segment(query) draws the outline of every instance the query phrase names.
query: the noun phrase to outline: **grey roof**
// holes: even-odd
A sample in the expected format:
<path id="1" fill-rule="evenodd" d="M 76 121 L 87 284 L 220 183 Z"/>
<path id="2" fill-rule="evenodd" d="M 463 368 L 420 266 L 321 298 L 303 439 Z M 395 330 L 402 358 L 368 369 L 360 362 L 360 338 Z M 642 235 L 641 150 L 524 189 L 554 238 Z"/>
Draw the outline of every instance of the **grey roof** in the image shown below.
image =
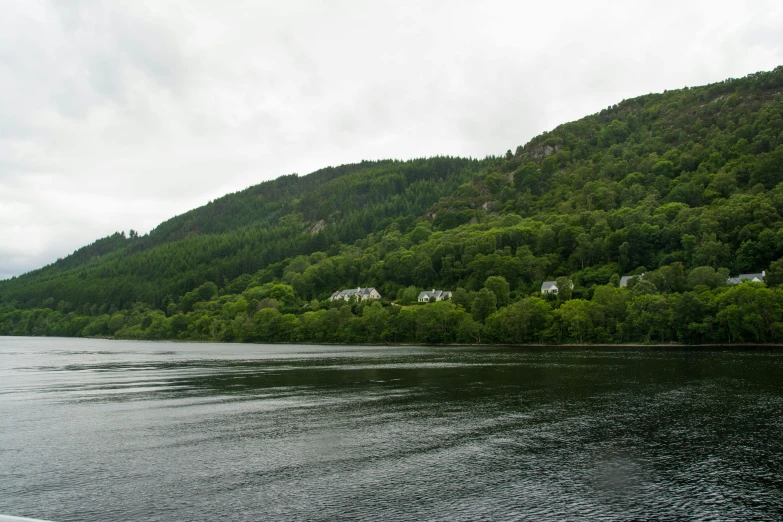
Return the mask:
<path id="1" fill-rule="evenodd" d="M 418 299 L 435 297 L 436 298 L 443 298 L 452 296 L 450 291 L 436 290 L 434 289 L 430 291 L 429 290 L 420 292 Z"/>
<path id="2" fill-rule="evenodd" d="M 546 281 L 542 283 L 541 290 L 548 290 L 553 288 L 557 288 L 557 286 L 556 281 Z"/>
<path id="3" fill-rule="evenodd" d="M 757 279 L 760 281 L 764 281 L 765 276 L 765 272 L 760 273 L 756 273 L 740 274 L 737 276 L 728 278 L 727 283 L 732 284 L 738 284 L 744 281 L 748 280 L 753 281 L 751 280 Z"/>
<path id="4" fill-rule="evenodd" d="M 337 291 L 332 294 L 332 297 L 357 295 L 360 296 L 369 295 L 374 288 L 375 287 L 370 287 L 366 288 L 355 288 Z"/>
<path id="5" fill-rule="evenodd" d="M 637 277 L 641 279 L 644 275 L 645 274 L 639 274 L 641 275 L 637 275 L 621 276 L 619 286 L 622 287 L 626 287 L 629 281 L 634 278 L 638 278 Z"/>

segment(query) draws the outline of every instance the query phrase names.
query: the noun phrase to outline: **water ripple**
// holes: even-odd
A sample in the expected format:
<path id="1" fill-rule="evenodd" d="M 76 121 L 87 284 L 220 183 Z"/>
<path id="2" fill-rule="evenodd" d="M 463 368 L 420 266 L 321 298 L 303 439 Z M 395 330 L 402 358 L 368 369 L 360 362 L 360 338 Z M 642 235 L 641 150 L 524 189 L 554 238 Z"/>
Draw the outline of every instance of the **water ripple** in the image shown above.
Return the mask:
<path id="1" fill-rule="evenodd" d="M 494 520 L 783 520 L 783 353 L 767 350 L 549 349 L 215 345 L 0 338 L 0 512 L 58 520 Z"/>

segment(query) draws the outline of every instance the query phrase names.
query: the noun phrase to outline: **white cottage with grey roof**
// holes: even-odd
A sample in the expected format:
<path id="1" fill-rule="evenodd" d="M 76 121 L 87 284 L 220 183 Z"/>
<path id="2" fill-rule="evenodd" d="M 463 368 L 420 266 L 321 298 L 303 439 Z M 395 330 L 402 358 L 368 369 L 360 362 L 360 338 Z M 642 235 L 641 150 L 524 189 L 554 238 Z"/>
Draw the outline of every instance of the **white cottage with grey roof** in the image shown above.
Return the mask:
<path id="1" fill-rule="evenodd" d="M 423 291 L 419 294 L 418 298 L 418 302 L 422 303 L 439 301 L 451 299 L 452 294 L 450 291 L 436 290 L 434 289 L 430 291 Z"/>
<path id="2" fill-rule="evenodd" d="M 358 287 L 360 288 L 342 290 L 334 292 L 330 297 L 329 300 L 333 301 L 338 300 L 348 300 L 352 297 L 355 297 L 357 301 L 372 300 L 379 300 L 381 297 L 377 290 L 372 287 L 366 288 Z"/>
<path id="3" fill-rule="evenodd" d="M 548 294 L 557 295 L 558 291 L 557 282 L 555 281 L 546 281 L 542 283 L 541 290 L 541 294 Z M 570 281 L 570 288 L 573 289 L 574 285 L 573 281 Z"/>
<path id="4" fill-rule="evenodd" d="M 731 285 L 739 284 L 745 281 L 758 282 L 764 282 L 766 271 L 762 271 L 761 273 L 756 273 L 740 274 L 736 277 L 732 277 L 728 278 L 727 283 Z"/>

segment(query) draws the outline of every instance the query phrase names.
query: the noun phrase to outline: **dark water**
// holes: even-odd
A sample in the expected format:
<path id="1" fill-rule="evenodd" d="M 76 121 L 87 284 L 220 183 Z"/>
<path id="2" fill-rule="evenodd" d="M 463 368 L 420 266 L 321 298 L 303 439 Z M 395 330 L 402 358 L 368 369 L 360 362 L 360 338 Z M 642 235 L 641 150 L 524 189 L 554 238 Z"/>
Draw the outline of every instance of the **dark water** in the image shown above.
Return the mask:
<path id="1" fill-rule="evenodd" d="M 740 350 L 416 348 L 221 345 L 0 338 L 0 513 L 60 520 L 342 520 L 695 519 L 783 520 L 783 350 Z"/>

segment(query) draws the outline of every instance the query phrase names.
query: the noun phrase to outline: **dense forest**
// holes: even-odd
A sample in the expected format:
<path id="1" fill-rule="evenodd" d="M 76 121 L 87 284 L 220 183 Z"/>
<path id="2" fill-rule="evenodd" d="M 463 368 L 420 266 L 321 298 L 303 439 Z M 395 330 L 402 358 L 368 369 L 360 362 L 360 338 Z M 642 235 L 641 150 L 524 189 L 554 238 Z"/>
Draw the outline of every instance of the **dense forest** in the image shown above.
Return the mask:
<path id="1" fill-rule="evenodd" d="M 115 233 L 39 270 L 0 282 L 0 335 L 105 336 L 126 339 L 166 339 L 261 342 L 440 343 L 688 343 L 783 342 L 783 66 L 772 70 L 697 88 L 685 88 L 626 100 L 580 120 L 562 125 L 501 156 L 478 159 L 439 157 L 406 161 L 375 161 L 324 169 L 305 176 L 289 175 L 226 196 L 161 224 L 147 235 Z M 335 289 L 375 286 L 383 298 L 373 303 L 327 300 Z M 450 301 L 424 304 L 415 302 L 420 290 L 435 288 L 454 292 Z M 766 271 L 764 283 L 728 284 L 729 275 Z M 559 296 L 543 296 L 539 290 L 544 280 L 558 280 Z M 625 288 L 618 284 L 622 275 L 638 275 Z"/>

